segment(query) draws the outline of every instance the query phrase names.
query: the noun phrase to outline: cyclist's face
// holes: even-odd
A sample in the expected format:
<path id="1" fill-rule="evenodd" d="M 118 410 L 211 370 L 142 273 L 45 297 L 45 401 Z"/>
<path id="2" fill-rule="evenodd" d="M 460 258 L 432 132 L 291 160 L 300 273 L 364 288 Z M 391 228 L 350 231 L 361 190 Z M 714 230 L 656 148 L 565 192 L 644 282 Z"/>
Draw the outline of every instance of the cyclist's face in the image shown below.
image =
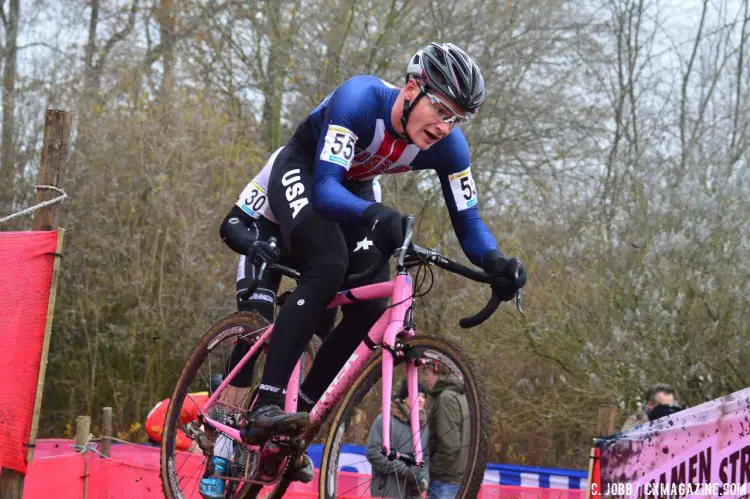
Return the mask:
<path id="1" fill-rule="evenodd" d="M 457 113 L 461 113 L 460 107 L 448 98 L 435 92 L 430 92 L 438 99 L 431 99 L 426 95 L 421 98 L 410 114 L 407 125 L 407 132 L 416 146 L 423 150 L 427 149 L 449 134 L 455 125 L 451 123 L 446 123 L 444 119 L 449 119 L 455 114 L 453 110 L 457 110 Z M 416 82 L 410 81 L 405 88 L 406 97 L 412 101 L 421 91 Z"/>

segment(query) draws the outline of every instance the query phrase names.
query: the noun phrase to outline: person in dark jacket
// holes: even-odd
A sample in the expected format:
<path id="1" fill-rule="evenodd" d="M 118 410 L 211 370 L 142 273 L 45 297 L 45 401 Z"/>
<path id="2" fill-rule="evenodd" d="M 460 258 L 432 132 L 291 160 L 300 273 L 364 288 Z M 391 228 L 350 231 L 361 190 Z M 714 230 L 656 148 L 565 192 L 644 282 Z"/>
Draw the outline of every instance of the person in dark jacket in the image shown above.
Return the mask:
<path id="1" fill-rule="evenodd" d="M 658 383 L 648 387 L 644 398 L 646 402 L 637 412 L 627 418 L 621 430 L 626 431 L 636 426 L 644 424 L 679 411 L 685 409 L 676 399 L 676 391 L 671 385 L 663 383 Z"/>
<path id="2" fill-rule="evenodd" d="M 442 364 L 426 371 L 425 382 L 427 390 L 433 401 L 428 420 L 430 431 L 429 447 L 430 451 L 430 467 L 428 499 L 452 499 L 456 497 L 461 479 L 466 469 L 470 439 L 470 427 L 468 403 L 461 380 Z"/>
<path id="3" fill-rule="evenodd" d="M 378 415 L 372 426 L 368 437 L 367 458 L 372 467 L 372 480 L 370 486 L 371 497 L 403 498 L 420 497 L 422 492 L 426 492 L 428 484 L 427 479 L 429 475 L 429 452 L 428 447 L 429 429 L 427 425 L 427 418 L 424 408 L 426 398 L 424 385 L 419 384 L 418 409 L 420 416 L 421 440 L 425 466 L 415 474 L 408 465 L 399 460 L 390 460 L 380 452 L 383 446 L 382 425 L 382 414 Z M 390 439 L 391 447 L 400 453 L 405 454 L 414 453 L 410 421 L 410 408 L 408 404 L 408 396 L 406 380 L 404 380 L 396 397 L 391 404 L 391 418 Z"/>

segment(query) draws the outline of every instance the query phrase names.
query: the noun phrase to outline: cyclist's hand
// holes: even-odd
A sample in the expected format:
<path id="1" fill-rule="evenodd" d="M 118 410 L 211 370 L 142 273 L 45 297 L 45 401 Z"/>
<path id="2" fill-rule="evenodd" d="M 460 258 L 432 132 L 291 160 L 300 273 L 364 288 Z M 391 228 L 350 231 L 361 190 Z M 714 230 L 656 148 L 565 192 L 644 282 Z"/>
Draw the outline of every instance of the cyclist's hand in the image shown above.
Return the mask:
<path id="1" fill-rule="evenodd" d="M 486 272 L 492 274 L 494 278 L 492 284 L 493 292 L 497 293 L 502 301 L 508 301 L 514 298 L 518 290 L 524 287 L 527 281 L 527 273 L 520 261 L 516 258 L 509 258 L 503 255 L 498 250 L 493 250 L 484 258 L 483 267 Z"/>
<path id="2" fill-rule="evenodd" d="M 364 211 L 363 216 L 367 224 L 369 235 L 382 255 L 391 255 L 395 249 L 403 244 L 404 238 L 404 230 L 403 217 L 400 213 L 393 209 L 380 203 L 375 203 Z"/>
<path id="3" fill-rule="evenodd" d="M 270 263 L 277 263 L 280 257 L 280 251 L 277 245 L 272 246 L 269 242 L 265 241 L 256 240 L 253 244 L 248 254 L 249 258 L 255 263 L 260 263 L 263 261 Z"/>

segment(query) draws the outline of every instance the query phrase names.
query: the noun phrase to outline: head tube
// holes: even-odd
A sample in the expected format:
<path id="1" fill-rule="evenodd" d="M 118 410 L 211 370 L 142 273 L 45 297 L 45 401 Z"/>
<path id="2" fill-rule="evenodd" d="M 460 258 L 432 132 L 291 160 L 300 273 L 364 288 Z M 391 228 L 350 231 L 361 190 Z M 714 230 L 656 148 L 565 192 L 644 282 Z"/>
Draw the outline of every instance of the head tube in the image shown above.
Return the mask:
<path id="1" fill-rule="evenodd" d="M 399 268 L 403 267 L 404 261 L 405 256 L 408 248 L 411 244 L 413 235 L 414 218 L 411 214 L 404 217 L 405 223 L 405 229 L 404 240 L 402 246 L 398 249 L 399 253 L 398 258 L 398 266 Z"/>

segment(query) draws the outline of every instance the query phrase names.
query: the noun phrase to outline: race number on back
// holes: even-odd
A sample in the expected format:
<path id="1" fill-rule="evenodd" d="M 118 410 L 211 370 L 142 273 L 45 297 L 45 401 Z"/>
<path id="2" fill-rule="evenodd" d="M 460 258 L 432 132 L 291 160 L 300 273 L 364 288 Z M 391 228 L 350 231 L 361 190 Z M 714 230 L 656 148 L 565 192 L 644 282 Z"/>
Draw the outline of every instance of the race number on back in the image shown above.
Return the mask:
<path id="1" fill-rule="evenodd" d="M 457 211 L 463 211 L 476 205 L 478 199 L 475 184 L 469 167 L 464 171 L 453 174 L 449 176 L 449 180 Z"/>
<path id="2" fill-rule="evenodd" d="M 348 171 L 351 165 L 354 154 L 354 147 L 358 137 L 351 131 L 341 126 L 330 124 L 325 137 L 325 142 L 320 157 L 321 160 L 331 162 L 342 166 Z"/>

